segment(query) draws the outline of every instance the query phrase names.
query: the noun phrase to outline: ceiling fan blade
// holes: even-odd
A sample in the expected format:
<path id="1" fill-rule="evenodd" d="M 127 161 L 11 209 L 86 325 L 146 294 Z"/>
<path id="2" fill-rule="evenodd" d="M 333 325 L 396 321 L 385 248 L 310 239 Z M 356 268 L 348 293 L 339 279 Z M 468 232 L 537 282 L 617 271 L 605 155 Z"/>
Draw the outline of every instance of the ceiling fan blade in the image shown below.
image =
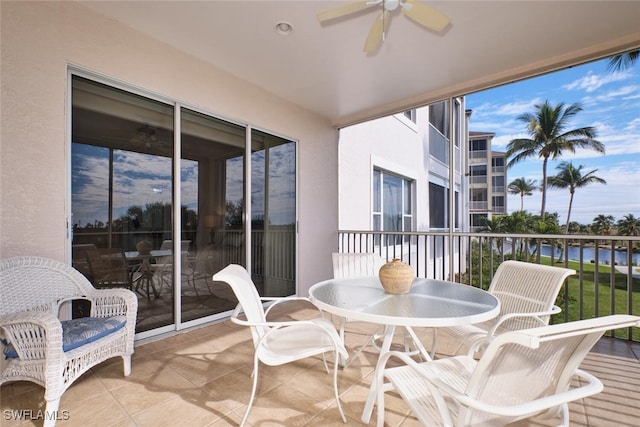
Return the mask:
<path id="1" fill-rule="evenodd" d="M 414 0 L 407 0 L 404 4 L 402 10 L 404 14 L 419 24 L 438 32 L 443 30 L 450 22 L 449 18 L 441 12 L 434 8 L 418 1 Z"/>
<path id="2" fill-rule="evenodd" d="M 317 14 L 317 18 L 320 23 L 330 20 L 334 19 L 354 13 L 367 8 L 373 4 L 368 0 L 360 0 L 358 1 L 349 3 L 332 8 L 324 11 Z"/>
<path id="3" fill-rule="evenodd" d="M 369 53 L 375 51 L 382 41 L 387 28 L 389 23 L 389 12 L 384 9 L 376 19 L 370 30 L 363 49 L 365 53 Z"/>

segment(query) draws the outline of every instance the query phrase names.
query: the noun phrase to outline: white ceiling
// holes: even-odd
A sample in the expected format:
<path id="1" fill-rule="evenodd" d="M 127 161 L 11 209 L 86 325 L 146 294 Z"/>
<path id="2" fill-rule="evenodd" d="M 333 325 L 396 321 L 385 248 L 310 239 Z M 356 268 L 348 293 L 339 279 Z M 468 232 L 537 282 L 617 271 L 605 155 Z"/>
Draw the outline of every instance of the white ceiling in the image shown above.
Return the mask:
<path id="1" fill-rule="evenodd" d="M 350 1 L 320 1 L 314 0 L 280 1 L 266 0 L 250 1 L 87 1 L 86 6 L 212 64 L 294 103 L 325 117 L 337 126 L 364 120 L 432 102 L 445 96 L 460 95 L 525 76 L 555 69 L 640 46 L 640 1 L 484 1 L 426 1 L 450 17 L 451 24 L 440 35 L 425 29 L 399 13 L 393 16 L 384 42 L 379 50 L 369 55 L 363 53 L 364 40 L 378 12 L 370 9 L 320 26 L 316 18 L 318 12 Z M 278 20 L 292 23 L 293 31 L 289 36 L 278 35 L 273 28 Z"/>

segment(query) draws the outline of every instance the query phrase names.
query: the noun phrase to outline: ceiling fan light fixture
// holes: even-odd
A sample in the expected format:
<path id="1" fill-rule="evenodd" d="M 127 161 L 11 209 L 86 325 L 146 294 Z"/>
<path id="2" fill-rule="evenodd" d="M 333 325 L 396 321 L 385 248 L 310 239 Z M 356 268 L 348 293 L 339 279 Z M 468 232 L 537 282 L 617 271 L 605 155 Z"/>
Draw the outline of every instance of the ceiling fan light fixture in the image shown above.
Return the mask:
<path id="1" fill-rule="evenodd" d="M 275 24 L 274 28 L 277 33 L 281 35 L 286 36 L 290 34 L 293 30 L 293 26 L 288 22 L 284 21 L 280 21 Z"/>

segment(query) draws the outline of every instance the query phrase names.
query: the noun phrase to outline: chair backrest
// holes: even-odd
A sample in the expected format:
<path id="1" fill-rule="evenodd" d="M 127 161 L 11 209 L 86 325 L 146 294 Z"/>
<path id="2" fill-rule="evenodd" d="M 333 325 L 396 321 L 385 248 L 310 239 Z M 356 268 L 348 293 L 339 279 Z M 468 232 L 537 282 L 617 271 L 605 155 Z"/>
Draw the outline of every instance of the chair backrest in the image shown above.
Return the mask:
<path id="1" fill-rule="evenodd" d="M 94 285 L 101 284 L 120 284 L 125 285 L 129 284 L 129 270 L 125 255 L 121 248 L 94 248 L 86 251 L 90 272 Z"/>
<path id="2" fill-rule="evenodd" d="M 203 274 L 212 275 L 216 272 L 214 263 L 215 249 L 214 245 L 208 245 L 198 251 L 194 259 L 191 260 L 189 264 L 196 274 L 202 275 Z"/>
<path id="3" fill-rule="evenodd" d="M 531 313 L 551 310 L 566 278 L 576 273 L 575 270 L 570 269 L 511 260 L 506 260 L 498 268 L 489 287 L 489 292 L 496 296 L 500 301 L 501 309 L 500 315 L 511 313 Z M 511 321 L 511 326 L 506 322 L 501 326 L 507 329 L 514 330 L 540 326 L 533 318 L 518 318 Z M 545 316 L 542 320 L 549 323 L 549 316 Z"/>
<path id="4" fill-rule="evenodd" d="M 576 371 L 593 346 L 607 330 L 640 325 L 640 317 L 625 315 L 613 315 L 603 317 L 547 326 L 502 334 L 491 342 L 476 366 L 467 384 L 465 392 L 469 397 L 489 405 L 506 406 L 525 404 L 534 400 L 568 391 Z M 459 413 L 457 425 L 491 426 L 503 425 L 525 417 L 500 417 L 462 407 Z M 543 411 L 553 416 L 560 409 L 558 401 L 552 403 Z"/>
<path id="5" fill-rule="evenodd" d="M 0 260 L 0 315 L 21 312 L 29 310 L 49 311 L 57 309 L 57 302 L 62 299 L 77 297 L 84 295 L 91 295 L 95 290 L 87 278 L 75 269 L 66 264 L 52 259 L 37 257 L 13 257 Z"/>
<path id="6" fill-rule="evenodd" d="M 377 276 L 380 268 L 383 264 L 381 257 L 375 253 L 332 253 L 333 272 L 334 278 L 354 277 Z"/>
<path id="7" fill-rule="evenodd" d="M 218 281 L 227 283 L 232 289 L 245 314 L 247 321 L 254 323 L 262 323 L 266 322 L 265 314 L 261 299 L 253 282 L 249 274 L 245 268 L 236 264 L 231 264 L 213 275 L 213 281 Z M 251 327 L 252 337 L 254 342 L 254 346 L 257 346 L 260 339 L 269 328 L 262 326 Z"/>
<path id="8" fill-rule="evenodd" d="M 185 260 L 192 240 L 181 240 L 181 259 Z M 162 256 L 156 257 L 156 264 L 171 264 L 173 261 L 173 254 L 168 256 Z M 173 240 L 163 240 L 160 247 L 160 250 L 173 250 Z"/>

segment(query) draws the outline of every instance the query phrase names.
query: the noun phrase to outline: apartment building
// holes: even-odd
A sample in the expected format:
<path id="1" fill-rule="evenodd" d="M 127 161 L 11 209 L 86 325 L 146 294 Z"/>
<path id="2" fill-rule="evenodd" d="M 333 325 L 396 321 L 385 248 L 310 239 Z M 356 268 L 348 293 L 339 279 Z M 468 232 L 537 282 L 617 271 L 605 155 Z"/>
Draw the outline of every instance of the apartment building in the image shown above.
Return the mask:
<path id="1" fill-rule="evenodd" d="M 486 132 L 470 131 L 468 138 L 468 149 L 467 156 L 469 191 L 469 223 L 472 231 L 484 225 L 483 218 L 491 219 L 495 215 L 507 214 L 507 177 L 505 153 L 491 150 L 491 145 L 496 133 Z"/>
<path id="2" fill-rule="evenodd" d="M 466 123 L 464 111 L 464 97 L 454 98 L 452 107 L 445 101 L 340 129 L 339 148 L 339 230 L 365 230 L 386 232 L 447 231 L 452 223 L 455 230 L 466 229 L 469 216 L 465 204 L 467 199 L 464 167 L 466 136 Z M 416 260 L 417 244 L 406 236 L 388 236 L 377 237 L 371 246 L 358 250 L 385 252 L 404 255 Z M 442 268 L 443 262 L 436 262 L 443 252 L 440 241 L 427 248 L 427 261 L 418 268 Z"/>

